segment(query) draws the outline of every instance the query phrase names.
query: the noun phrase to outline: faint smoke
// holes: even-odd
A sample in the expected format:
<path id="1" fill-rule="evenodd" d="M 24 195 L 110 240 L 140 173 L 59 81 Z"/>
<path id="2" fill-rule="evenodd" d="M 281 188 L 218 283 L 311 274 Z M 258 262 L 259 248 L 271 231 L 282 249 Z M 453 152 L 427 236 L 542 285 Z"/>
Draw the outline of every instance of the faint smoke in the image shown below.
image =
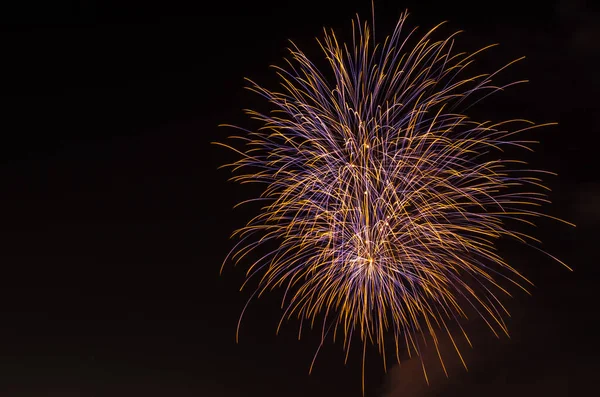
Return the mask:
<path id="1" fill-rule="evenodd" d="M 598 54 L 600 51 L 600 10 L 592 8 L 593 2 L 582 0 L 562 0 L 557 3 L 556 12 L 562 25 L 568 30 L 570 46 L 572 50 L 582 55 L 587 55 Z"/>
<path id="2" fill-rule="evenodd" d="M 578 226 L 589 226 L 600 223 L 600 183 L 590 183 L 579 186 L 576 193 L 574 213 L 575 213 Z"/>

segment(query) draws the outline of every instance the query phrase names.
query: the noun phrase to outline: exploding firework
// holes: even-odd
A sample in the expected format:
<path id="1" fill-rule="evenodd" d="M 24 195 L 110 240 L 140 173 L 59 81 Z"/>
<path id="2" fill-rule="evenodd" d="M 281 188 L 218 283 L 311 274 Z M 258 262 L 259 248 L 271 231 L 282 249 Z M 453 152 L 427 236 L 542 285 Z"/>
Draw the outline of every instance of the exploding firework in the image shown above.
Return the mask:
<path id="1" fill-rule="evenodd" d="M 247 269 L 248 280 L 256 278 L 257 288 L 250 300 L 278 286 L 284 289 L 282 322 L 295 316 L 302 323 L 322 322 L 322 335 L 340 339 L 347 354 L 353 339 L 361 340 L 363 352 L 369 343 L 377 346 L 385 360 L 385 342 L 392 340 L 397 358 L 400 348 L 419 354 L 419 335 L 429 335 L 439 353 L 437 332 L 448 334 L 460 358 L 460 353 L 448 323 L 459 323 L 474 309 L 495 333 L 508 333 L 503 317 L 508 314 L 499 297 L 509 294 L 505 284 L 513 284 L 525 290 L 529 281 L 500 257 L 495 248 L 496 240 L 505 236 L 530 245 L 538 240 L 511 228 L 514 220 L 531 224 L 535 217 L 546 216 L 534 209 L 548 201 L 541 178 L 542 171 L 527 169 L 524 162 L 500 157 L 511 147 L 529 150 L 534 142 L 519 138 L 525 131 L 543 126 L 522 119 L 497 122 L 471 120 L 465 113 L 468 107 L 490 94 L 514 84 L 495 86 L 491 80 L 498 73 L 466 76 L 474 57 L 486 48 L 471 54 L 454 52 L 455 34 L 438 42 L 432 39 L 437 26 L 411 45 L 416 29 L 403 36 L 407 13 L 403 14 L 392 34 L 379 47 L 374 44 L 368 24 L 355 20 L 351 45 L 340 44 L 333 32 L 326 31 L 319 43 L 329 67 L 320 69 L 292 42 L 286 68 L 276 67 L 282 88 L 273 92 L 250 81 L 250 89 L 265 98 L 273 108 L 266 114 L 250 110 L 246 112 L 262 126 L 257 130 L 238 128 L 240 135 L 230 137 L 241 144 L 221 144 L 239 153 L 239 160 L 232 164 L 235 182 L 264 184 L 261 212 L 233 234 L 240 239 L 226 260 L 237 263 L 253 251 L 260 252 Z"/>

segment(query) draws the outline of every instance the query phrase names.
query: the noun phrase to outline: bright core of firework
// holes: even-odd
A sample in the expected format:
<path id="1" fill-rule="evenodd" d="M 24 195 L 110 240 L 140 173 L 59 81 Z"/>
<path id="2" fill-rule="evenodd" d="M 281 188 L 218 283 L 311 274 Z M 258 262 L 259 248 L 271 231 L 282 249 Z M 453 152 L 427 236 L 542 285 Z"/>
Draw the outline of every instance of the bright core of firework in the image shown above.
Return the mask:
<path id="1" fill-rule="evenodd" d="M 360 338 L 364 349 L 368 343 L 376 344 L 385 359 L 384 343 L 391 334 L 397 353 L 401 347 L 419 355 L 419 334 L 429 334 L 438 349 L 437 331 L 447 333 L 456 347 L 447 323 L 466 318 L 467 309 L 477 311 L 494 333 L 507 332 L 503 318 L 507 313 L 499 298 L 508 292 L 503 285 L 512 284 L 524 288 L 528 281 L 496 253 L 494 241 L 504 236 L 529 244 L 538 241 L 507 226 L 515 220 L 529 224 L 542 214 L 534 209 L 548 201 L 539 176 L 544 172 L 528 169 L 524 162 L 501 157 L 509 147 L 529 150 L 534 142 L 521 139 L 522 132 L 541 126 L 525 120 L 475 121 L 464 114 L 468 107 L 484 97 L 515 83 L 499 87 L 491 83 L 497 73 L 471 76 L 467 74 L 476 54 L 454 52 L 455 34 L 438 42 L 432 39 L 437 27 L 414 41 L 415 29 L 404 36 L 405 12 L 393 32 L 382 44 L 374 47 L 368 25 L 357 20 L 350 45 L 339 43 L 334 33 L 327 31 L 319 43 L 329 67 L 321 70 L 293 44 L 285 68 L 276 67 L 281 83 L 280 91 L 270 91 L 251 81 L 250 89 L 264 97 L 273 107 L 268 115 L 250 110 L 246 112 L 262 126 L 256 130 L 239 129 L 241 133 L 231 138 L 242 144 L 222 144 L 241 155 L 232 165 L 235 182 L 264 184 L 262 211 L 234 234 L 240 239 L 228 258 L 236 263 L 258 251 L 247 270 L 248 279 L 257 278 L 257 289 L 250 299 L 278 286 L 285 290 L 282 321 L 296 316 L 301 322 L 322 322 L 322 334 L 340 338 L 347 353 L 352 339 Z"/>

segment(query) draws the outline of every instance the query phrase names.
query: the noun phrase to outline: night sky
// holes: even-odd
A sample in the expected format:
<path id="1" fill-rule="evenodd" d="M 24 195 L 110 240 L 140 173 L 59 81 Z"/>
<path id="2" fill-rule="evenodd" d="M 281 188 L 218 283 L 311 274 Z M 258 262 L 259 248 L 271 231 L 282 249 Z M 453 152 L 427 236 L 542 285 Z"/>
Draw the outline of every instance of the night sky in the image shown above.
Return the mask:
<path id="1" fill-rule="evenodd" d="M 275 89 L 276 81 L 269 64 L 281 64 L 290 38 L 310 55 L 321 56 L 315 40 L 324 25 L 349 34 L 354 13 L 370 19 L 370 0 L 350 1 L 163 2 L 60 0 L 5 2 L 0 6 L 0 127 L 2 133 L 0 179 L 0 397 L 48 396 L 177 397 L 361 396 L 360 353 L 353 354 L 345 367 L 341 345 L 326 344 L 310 377 L 307 370 L 320 340 L 316 334 L 297 341 L 297 324 L 291 322 L 278 337 L 274 335 L 280 312 L 277 293 L 251 304 L 242 327 L 240 343 L 235 344 L 235 327 L 251 289 L 239 292 L 244 270 L 229 267 L 219 276 L 220 263 L 233 245 L 229 233 L 249 219 L 249 210 L 232 210 L 234 204 L 255 194 L 255 189 L 228 183 L 229 171 L 216 169 L 235 157 L 209 142 L 224 139 L 230 131 L 216 127 L 221 123 L 249 125 L 241 109 L 263 106 L 262 99 L 244 89 L 244 76 Z M 378 0 L 376 4 L 378 38 L 391 31 L 398 15 L 407 8 L 412 12 L 407 24 L 427 29 L 444 20 L 451 21 L 443 33 L 465 30 L 456 45 L 469 51 L 491 43 L 502 44 L 482 57 L 481 70 L 490 71 L 526 54 L 527 59 L 505 72 L 505 82 L 527 78 L 531 82 L 490 98 L 477 110 L 482 117 L 501 119 L 524 117 L 538 122 L 557 121 L 560 125 L 535 132 L 542 142 L 526 160 L 560 175 L 545 179 L 552 190 L 546 213 L 577 223 L 577 228 L 543 220 L 535 232 L 549 251 L 576 269 L 572 273 L 541 254 L 509 243 L 499 245 L 502 254 L 536 284 L 532 297 L 519 292 L 507 303 L 514 316 L 508 320 L 511 338 L 496 338 L 474 321 L 469 325 L 476 347 L 466 353 L 469 373 L 449 354 L 450 379 L 438 375 L 432 360 L 432 387 L 426 387 L 417 359 L 409 360 L 385 374 L 375 352 L 367 358 L 367 396 L 574 396 L 595 394 L 599 369 L 598 315 L 600 180 L 597 173 L 600 138 L 600 8 L 591 1 L 499 2 L 427 1 L 411 2 Z"/>

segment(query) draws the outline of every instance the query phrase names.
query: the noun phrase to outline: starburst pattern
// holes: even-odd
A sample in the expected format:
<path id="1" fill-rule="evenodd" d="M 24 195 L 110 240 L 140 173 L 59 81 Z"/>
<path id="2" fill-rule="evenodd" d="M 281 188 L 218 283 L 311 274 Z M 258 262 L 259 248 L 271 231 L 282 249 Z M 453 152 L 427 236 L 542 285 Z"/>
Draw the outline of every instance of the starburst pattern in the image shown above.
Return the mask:
<path id="1" fill-rule="evenodd" d="M 251 82 L 250 89 L 267 99 L 274 110 L 268 114 L 246 111 L 263 126 L 251 131 L 237 127 L 242 133 L 231 138 L 244 144 L 220 144 L 238 152 L 240 159 L 231 166 L 235 172 L 234 182 L 264 184 L 263 209 L 246 225 L 233 234 L 241 239 L 227 259 L 238 262 L 260 247 L 271 247 L 248 267 L 248 280 L 256 277 L 258 286 L 253 298 L 278 286 L 285 290 L 282 321 L 296 316 L 302 322 L 322 321 L 323 337 L 331 333 L 349 352 L 351 340 L 358 337 L 364 345 L 375 343 L 385 360 L 385 340 L 392 334 L 397 354 L 400 348 L 419 354 L 418 334 L 429 334 L 438 349 L 438 331 L 447 333 L 461 355 L 447 324 L 466 318 L 468 309 L 478 312 L 495 334 L 508 332 L 503 318 L 508 313 L 499 298 L 509 294 L 506 283 L 525 289 L 529 281 L 500 257 L 495 248 L 495 240 L 504 236 L 530 244 L 538 241 L 508 226 L 515 220 L 531 224 L 536 216 L 545 216 L 535 208 L 548 201 L 540 176 L 544 172 L 528 169 L 523 161 L 503 158 L 502 153 L 510 147 L 529 150 L 534 142 L 521 139 L 525 131 L 543 126 L 524 120 L 495 122 L 471 120 L 465 113 L 468 107 L 490 94 L 519 82 L 497 87 L 491 82 L 498 72 L 465 77 L 477 53 L 454 53 L 455 34 L 436 42 L 432 38 L 439 26 L 414 41 L 416 29 L 403 36 L 407 13 L 402 15 L 392 35 L 375 48 L 368 25 L 357 18 L 350 47 L 339 43 L 334 33 L 327 31 L 319 43 L 329 67 L 323 72 L 293 43 L 286 68 L 275 67 L 282 83 L 280 91 L 271 91 Z"/>

